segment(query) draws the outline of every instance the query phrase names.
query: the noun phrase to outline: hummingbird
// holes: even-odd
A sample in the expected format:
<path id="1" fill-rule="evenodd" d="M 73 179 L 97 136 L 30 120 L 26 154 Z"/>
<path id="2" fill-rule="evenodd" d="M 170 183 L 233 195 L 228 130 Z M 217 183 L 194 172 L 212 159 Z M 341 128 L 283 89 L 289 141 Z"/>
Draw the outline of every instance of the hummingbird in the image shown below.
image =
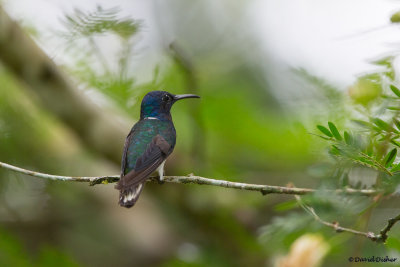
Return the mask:
<path id="1" fill-rule="evenodd" d="M 159 177 L 159 181 L 162 182 L 164 173 L 164 165 L 167 158 L 173 151 L 176 143 L 176 132 L 170 111 L 173 104 L 179 100 L 189 98 L 200 98 L 199 96 L 192 94 L 175 95 L 165 91 L 151 91 L 145 95 L 141 103 L 140 120 L 134 125 L 126 138 L 122 158 L 121 177 L 115 188 L 120 191 L 119 201 L 119 205 L 128 208 L 132 207 L 137 201 L 147 179 L 153 172 L 158 171 Z"/>

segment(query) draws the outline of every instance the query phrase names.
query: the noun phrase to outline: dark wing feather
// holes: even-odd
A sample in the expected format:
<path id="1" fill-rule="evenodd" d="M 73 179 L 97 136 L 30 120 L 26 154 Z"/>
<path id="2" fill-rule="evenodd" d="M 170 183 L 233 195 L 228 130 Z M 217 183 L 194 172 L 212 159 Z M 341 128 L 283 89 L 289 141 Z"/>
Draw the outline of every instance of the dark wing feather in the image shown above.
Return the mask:
<path id="1" fill-rule="evenodd" d="M 134 170 L 137 172 L 139 172 L 152 166 L 156 162 L 160 159 L 165 159 L 167 155 L 168 157 L 168 152 L 170 148 L 170 146 L 167 142 L 162 136 L 158 135 L 154 137 L 152 141 L 148 146 L 145 152 L 142 156 L 137 159 Z M 160 165 L 163 162 L 161 161 Z"/>
<path id="2" fill-rule="evenodd" d="M 124 172 L 126 167 L 127 161 L 127 154 L 130 142 L 132 137 L 132 133 L 133 133 L 135 129 L 132 129 L 132 130 L 128 135 L 126 138 L 123 151 L 121 167 L 121 179 L 124 175 Z"/>
<path id="3" fill-rule="evenodd" d="M 137 159 L 134 170 L 121 177 L 121 179 L 117 186 L 119 190 L 120 189 L 131 187 L 135 186 L 141 183 L 152 173 L 156 170 L 167 157 L 169 155 L 171 146 L 168 143 L 161 135 L 156 135 L 148 146 L 145 152 L 142 156 Z"/>

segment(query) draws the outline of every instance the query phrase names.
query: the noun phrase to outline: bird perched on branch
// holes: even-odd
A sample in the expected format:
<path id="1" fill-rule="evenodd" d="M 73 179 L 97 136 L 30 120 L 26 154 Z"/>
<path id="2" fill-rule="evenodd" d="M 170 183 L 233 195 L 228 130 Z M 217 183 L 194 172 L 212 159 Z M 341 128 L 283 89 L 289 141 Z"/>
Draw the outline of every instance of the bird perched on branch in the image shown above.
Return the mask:
<path id="1" fill-rule="evenodd" d="M 119 205 L 129 208 L 135 204 L 141 192 L 148 177 L 154 172 L 158 170 L 160 182 L 163 178 L 165 161 L 172 152 L 176 142 L 176 133 L 170 112 L 171 107 L 176 101 L 187 98 L 200 98 L 199 96 L 191 94 L 176 95 L 163 91 L 151 91 L 142 99 L 141 108 L 140 120 L 135 124 L 126 138 L 122 160 L 121 178 L 115 188 L 120 190 Z"/>

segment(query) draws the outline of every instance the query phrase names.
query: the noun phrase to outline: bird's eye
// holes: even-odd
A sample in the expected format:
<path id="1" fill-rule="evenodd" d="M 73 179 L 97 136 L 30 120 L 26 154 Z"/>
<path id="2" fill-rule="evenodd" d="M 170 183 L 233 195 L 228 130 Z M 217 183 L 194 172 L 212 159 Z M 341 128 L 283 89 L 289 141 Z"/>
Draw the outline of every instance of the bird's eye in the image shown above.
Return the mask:
<path id="1" fill-rule="evenodd" d="M 167 102 L 171 101 L 172 99 L 173 98 L 169 95 L 167 94 L 162 97 L 162 101 Z"/>

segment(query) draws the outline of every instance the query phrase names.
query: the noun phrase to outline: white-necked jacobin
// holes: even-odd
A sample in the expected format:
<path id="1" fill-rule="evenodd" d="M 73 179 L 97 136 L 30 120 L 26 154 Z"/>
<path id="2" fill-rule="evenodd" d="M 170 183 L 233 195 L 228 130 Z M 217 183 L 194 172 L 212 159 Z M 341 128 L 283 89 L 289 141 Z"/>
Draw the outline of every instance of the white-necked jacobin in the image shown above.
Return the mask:
<path id="1" fill-rule="evenodd" d="M 165 91 L 151 91 L 142 99 L 140 119 L 132 128 L 126 139 L 122 159 L 121 178 L 115 188 L 120 190 L 119 204 L 124 207 L 130 208 L 135 204 L 139 196 L 148 177 L 158 169 L 160 182 L 163 178 L 165 161 L 172 152 L 176 142 L 176 133 L 170 112 L 171 107 L 176 101 L 187 98 L 199 98 L 199 96 L 191 94 L 174 95 Z"/>

